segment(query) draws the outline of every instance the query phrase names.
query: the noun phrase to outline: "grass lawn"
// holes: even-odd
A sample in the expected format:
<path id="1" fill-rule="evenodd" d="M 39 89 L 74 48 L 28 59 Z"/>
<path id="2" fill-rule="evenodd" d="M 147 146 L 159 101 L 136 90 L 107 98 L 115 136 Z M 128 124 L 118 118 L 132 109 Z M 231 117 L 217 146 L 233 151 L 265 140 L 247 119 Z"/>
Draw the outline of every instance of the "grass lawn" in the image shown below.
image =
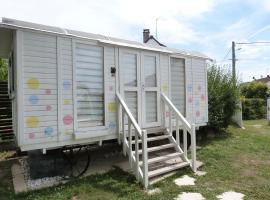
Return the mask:
<path id="1" fill-rule="evenodd" d="M 0 162 L 0 199 L 37 199 L 41 200 L 56 199 L 58 200 L 63 199 L 77 200 L 90 199 L 110 200 L 117 199 L 172 199 L 178 196 L 182 192 L 200 192 L 207 200 L 216 199 L 216 195 L 232 190 L 246 195 L 245 199 L 258 199 L 263 200 L 270 199 L 270 128 L 265 120 L 255 120 L 251 121 L 245 121 L 246 130 L 233 127 L 228 128 L 227 133 L 219 134 L 217 137 L 209 139 L 204 143 L 199 145 L 203 147 L 198 152 L 198 159 L 204 162 L 203 170 L 207 172 L 206 176 L 197 177 L 196 186 L 177 187 L 172 180 L 185 174 L 194 176 L 190 169 L 179 170 L 174 176 L 168 178 L 151 187 L 159 187 L 163 193 L 150 196 L 144 193 L 144 192 L 133 176 L 124 172 L 119 169 L 114 169 L 107 173 L 102 175 L 96 175 L 73 181 L 67 184 L 52 188 L 18 195 L 14 195 L 11 188 L 11 180 L 9 168 L 11 163 L 7 162 Z"/>

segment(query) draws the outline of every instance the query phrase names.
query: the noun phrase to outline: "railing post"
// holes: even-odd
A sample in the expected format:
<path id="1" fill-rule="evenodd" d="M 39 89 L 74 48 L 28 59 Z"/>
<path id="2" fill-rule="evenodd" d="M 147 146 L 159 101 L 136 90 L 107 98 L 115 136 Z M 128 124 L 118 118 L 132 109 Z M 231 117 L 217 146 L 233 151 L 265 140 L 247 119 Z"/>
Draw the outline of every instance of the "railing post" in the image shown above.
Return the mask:
<path id="1" fill-rule="evenodd" d="M 176 123 L 176 141 L 178 146 L 180 146 L 180 142 L 179 133 L 179 121 L 177 117 L 175 117 Z"/>
<path id="2" fill-rule="evenodd" d="M 172 111 L 170 107 L 169 108 L 169 134 L 172 135 Z"/>
<path id="3" fill-rule="evenodd" d="M 191 126 L 191 142 L 192 154 L 191 158 L 192 156 L 192 169 L 195 173 L 197 171 L 196 160 L 196 128 L 194 122 Z"/>
<path id="4" fill-rule="evenodd" d="M 132 169 L 132 141 L 131 126 L 131 122 L 129 118 L 128 123 L 128 131 L 129 145 L 129 161 Z"/>
<path id="5" fill-rule="evenodd" d="M 187 157 L 187 131 L 185 127 L 183 127 L 183 144 L 184 152 L 184 156 Z"/>
<path id="6" fill-rule="evenodd" d="M 165 103 L 162 97 L 161 104 L 162 104 L 161 107 L 163 115 L 163 120 L 162 118 L 163 122 L 162 120 L 163 126 L 164 128 L 166 125 L 166 112 Z"/>
<path id="7" fill-rule="evenodd" d="M 122 111 L 122 130 L 123 136 L 122 134 L 123 140 L 122 138 L 123 146 L 123 153 L 125 157 L 126 155 L 126 140 L 125 142 L 126 138 L 125 125 L 125 113 L 126 112 Z"/>
<path id="8" fill-rule="evenodd" d="M 118 127 L 117 125 L 118 139 L 118 143 L 120 146 L 121 142 L 121 132 L 120 134 L 121 131 L 121 127 L 120 129 L 121 125 L 121 111 L 120 113 L 121 109 L 119 100 L 117 100 L 117 123 Z"/>
<path id="9" fill-rule="evenodd" d="M 142 149 L 143 165 L 143 181 L 145 189 L 149 188 L 148 187 L 148 157 L 147 140 L 147 132 L 148 131 L 144 130 L 142 132 Z"/>
<path id="10" fill-rule="evenodd" d="M 138 154 L 139 147 L 138 138 L 138 134 L 136 130 L 135 132 L 135 157 L 136 167 L 135 171 L 137 180 L 139 180 L 139 152 Z"/>

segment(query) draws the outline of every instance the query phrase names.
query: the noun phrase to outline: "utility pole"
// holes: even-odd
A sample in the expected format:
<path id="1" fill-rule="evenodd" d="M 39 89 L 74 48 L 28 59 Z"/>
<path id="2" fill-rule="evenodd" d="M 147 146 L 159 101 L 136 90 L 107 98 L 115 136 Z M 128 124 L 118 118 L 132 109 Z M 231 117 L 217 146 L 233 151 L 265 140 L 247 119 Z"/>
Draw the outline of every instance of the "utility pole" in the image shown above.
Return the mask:
<path id="1" fill-rule="evenodd" d="M 235 48 L 235 43 L 236 42 L 232 41 L 232 72 L 233 80 L 236 84 L 236 65 L 235 67 L 236 63 Z"/>

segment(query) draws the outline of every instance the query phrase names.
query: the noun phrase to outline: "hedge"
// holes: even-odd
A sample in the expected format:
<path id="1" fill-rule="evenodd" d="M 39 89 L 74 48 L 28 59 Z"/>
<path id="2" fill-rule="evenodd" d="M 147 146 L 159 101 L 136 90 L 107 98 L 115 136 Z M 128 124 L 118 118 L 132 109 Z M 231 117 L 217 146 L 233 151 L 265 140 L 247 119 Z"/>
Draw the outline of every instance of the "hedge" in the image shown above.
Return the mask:
<path id="1" fill-rule="evenodd" d="M 243 118 L 244 120 L 261 119 L 265 117 L 266 111 L 266 101 L 265 99 L 257 98 L 243 98 L 242 101 L 242 108 Z"/>

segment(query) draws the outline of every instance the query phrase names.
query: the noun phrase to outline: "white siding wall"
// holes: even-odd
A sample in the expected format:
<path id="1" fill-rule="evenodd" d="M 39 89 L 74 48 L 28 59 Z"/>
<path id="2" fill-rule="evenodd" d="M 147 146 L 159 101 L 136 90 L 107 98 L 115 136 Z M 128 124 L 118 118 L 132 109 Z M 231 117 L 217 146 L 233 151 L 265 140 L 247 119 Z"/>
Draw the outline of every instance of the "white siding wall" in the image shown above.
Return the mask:
<path id="1" fill-rule="evenodd" d="M 169 96 L 170 85 L 169 82 L 169 57 L 168 55 L 160 54 L 160 66 L 161 88 L 161 92 L 168 96 Z M 163 123 L 168 124 L 169 114 L 168 110 L 163 111 L 162 109 L 161 112 L 161 118 Z M 162 112 L 166 112 L 165 113 L 166 118 L 164 119 L 163 120 L 164 113 Z"/>
<path id="2" fill-rule="evenodd" d="M 90 142 L 95 140 L 99 140 L 98 137 L 105 138 L 114 138 L 116 134 L 116 104 L 115 100 L 116 86 L 116 77 L 111 74 L 111 67 L 116 67 L 115 47 L 104 47 L 104 80 L 105 102 L 104 106 L 105 114 L 105 126 L 102 130 L 94 131 L 87 136 L 86 140 L 76 140 L 74 137 L 74 123 L 73 81 L 73 42 L 71 38 L 65 38 L 44 34 L 29 32 L 23 32 L 22 41 L 22 50 L 23 86 L 23 95 L 24 103 L 23 107 L 24 123 L 24 129 L 22 132 L 22 143 L 23 149 L 35 149 Z"/>
<path id="3" fill-rule="evenodd" d="M 57 141 L 57 128 L 58 130 L 57 121 L 57 54 L 56 37 L 54 36 L 43 35 L 39 34 L 24 32 L 22 44 L 23 45 L 22 58 L 23 62 L 22 65 L 23 69 L 24 107 L 23 109 L 24 113 L 24 144 L 28 144 Z"/>
<path id="4" fill-rule="evenodd" d="M 192 65 L 192 60 L 191 58 L 187 58 L 186 57 L 185 62 L 186 68 L 185 66 L 186 74 L 186 117 L 190 123 L 194 121 L 193 114 L 193 75 L 192 70 L 193 72 Z"/>
<path id="5" fill-rule="evenodd" d="M 23 141 L 24 149 L 34 149 L 59 146 L 73 144 L 85 143 L 99 140 L 99 137 L 108 138 L 112 138 L 116 137 L 116 102 L 115 95 L 120 83 L 115 83 L 118 79 L 118 48 L 111 46 L 104 46 L 104 100 L 105 124 L 102 129 L 92 130 L 85 140 L 76 140 L 74 137 L 74 109 L 73 105 L 77 105 L 73 101 L 73 78 L 75 72 L 73 68 L 74 58 L 73 45 L 74 39 L 58 37 L 44 34 L 28 32 L 23 32 L 22 41 L 22 50 L 23 92 L 23 116 Z M 187 101 L 186 114 L 188 119 L 197 123 L 207 122 L 207 97 L 206 70 L 204 60 L 192 58 L 185 58 L 186 72 L 186 103 Z M 169 66 L 169 55 L 161 54 L 159 58 L 161 91 L 169 96 L 170 87 Z M 116 67 L 117 71 L 116 75 L 111 75 L 111 67 Z M 170 114 L 165 111 L 166 120 Z"/>
<path id="6" fill-rule="evenodd" d="M 61 103 L 62 111 L 61 120 L 59 121 L 59 125 L 62 124 L 61 136 L 61 140 L 65 141 L 68 140 L 72 140 L 73 128 L 73 116 L 73 87 L 72 82 L 73 78 L 72 73 L 72 68 L 73 62 L 72 57 L 73 53 L 72 48 L 72 40 L 69 38 L 61 38 L 60 41 L 60 52 L 61 72 L 62 78 L 60 86 L 61 90 Z"/>
<path id="7" fill-rule="evenodd" d="M 193 113 L 195 121 L 198 124 L 204 123 L 208 121 L 208 108 L 207 87 L 207 72 L 205 60 L 201 59 L 192 58 L 192 64 L 193 84 Z"/>
<path id="8" fill-rule="evenodd" d="M 117 66 L 116 59 L 115 50 L 117 50 L 117 48 L 111 47 L 105 47 L 104 49 L 104 53 L 105 61 L 104 59 L 105 75 L 105 86 L 104 84 L 105 90 L 105 103 L 106 101 L 105 110 L 105 116 L 106 126 L 108 134 L 115 135 L 116 135 L 116 121 L 117 123 L 116 114 L 116 90 L 117 92 L 116 83 L 116 74 L 114 75 L 111 74 L 111 67 L 115 67 Z"/>

